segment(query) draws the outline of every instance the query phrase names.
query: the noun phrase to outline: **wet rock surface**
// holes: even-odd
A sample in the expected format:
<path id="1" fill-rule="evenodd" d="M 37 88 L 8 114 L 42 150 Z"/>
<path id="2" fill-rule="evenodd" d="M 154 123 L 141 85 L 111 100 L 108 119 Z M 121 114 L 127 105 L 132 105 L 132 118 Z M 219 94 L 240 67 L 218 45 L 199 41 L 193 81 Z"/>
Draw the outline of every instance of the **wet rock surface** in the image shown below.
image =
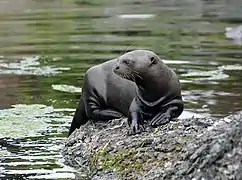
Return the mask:
<path id="1" fill-rule="evenodd" d="M 205 179 L 242 179 L 242 111 L 221 119 L 213 118 L 187 119 L 173 121 L 158 128 L 151 128 L 146 124 L 146 132 L 133 136 L 128 136 L 128 126 L 125 119 L 119 119 L 111 121 L 108 123 L 94 123 L 89 122 L 73 133 L 67 140 L 62 153 L 65 159 L 65 163 L 78 169 L 83 178 L 100 179 L 185 179 Z"/>

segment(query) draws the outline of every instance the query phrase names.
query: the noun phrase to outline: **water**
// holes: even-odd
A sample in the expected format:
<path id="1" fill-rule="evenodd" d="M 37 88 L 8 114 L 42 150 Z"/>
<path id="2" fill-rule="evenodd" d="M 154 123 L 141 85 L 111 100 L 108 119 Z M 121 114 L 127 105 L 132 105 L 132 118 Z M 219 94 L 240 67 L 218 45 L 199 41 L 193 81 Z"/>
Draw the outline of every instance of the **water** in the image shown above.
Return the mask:
<path id="1" fill-rule="evenodd" d="M 242 21 L 242 2 L 238 0 L 227 1 L 223 0 L 150 0 L 146 1 L 136 0 L 132 1 L 126 0 L 119 1 L 107 0 L 102 1 L 94 0 L 54 0 L 50 1 L 42 0 L 0 0 L 0 108 L 0 179 L 75 179 L 76 172 L 72 169 L 63 165 L 60 151 L 64 144 L 82 84 L 85 71 L 92 66 L 116 57 L 128 50 L 141 48 L 153 50 L 178 74 L 181 80 L 186 109 L 201 115 L 222 117 L 241 109 L 242 102 L 241 91 L 242 86 L 241 82 L 242 56 L 241 46 L 226 38 L 224 34 L 226 27 L 232 27 L 240 25 Z"/>

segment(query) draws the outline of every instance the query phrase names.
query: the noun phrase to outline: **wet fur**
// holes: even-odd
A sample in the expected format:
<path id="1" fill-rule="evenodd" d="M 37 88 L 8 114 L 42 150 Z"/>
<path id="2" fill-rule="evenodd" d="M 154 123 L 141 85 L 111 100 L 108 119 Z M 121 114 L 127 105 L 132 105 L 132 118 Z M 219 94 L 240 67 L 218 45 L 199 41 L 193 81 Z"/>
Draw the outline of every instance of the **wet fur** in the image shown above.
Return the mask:
<path id="1" fill-rule="evenodd" d="M 128 122 L 130 126 L 131 134 L 135 134 L 144 130 L 143 126 L 144 120 L 150 119 L 151 125 L 155 127 L 161 125 L 170 121 L 170 119 L 178 117 L 183 110 L 183 101 L 182 101 L 180 85 L 174 72 L 167 67 L 159 58 L 157 55 L 150 51 L 142 50 L 136 50 L 124 54 L 117 59 L 111 60 L 93 67 L 88 70 L 85 75 L 83 88 L 81 97 L 72 121 L 68 136 L 77 128 L 86 123 L 90 119 L 97 121 L 106 121 L 124 116 L 128 117 Z M 154 92 L 150 92 L 146 93 L 145 86 L 148 83 L 155 87 Z M 126 61 L 128 58 L 132 64 L 137 66 L 134 68 L 126 66 Z M 145 71 L 149 68 L 152 76 L 144 78 Z M 158 80 L 157 88 L 152 80 Z M 155 57 L 157 61 L 153 61 L 151 57 Z M 118 65 L 119 70 L 115 69 Z M 167 83 L 171 84 L 168 88 Z M 162 69 L 164 72 L 161 73 Z"/>

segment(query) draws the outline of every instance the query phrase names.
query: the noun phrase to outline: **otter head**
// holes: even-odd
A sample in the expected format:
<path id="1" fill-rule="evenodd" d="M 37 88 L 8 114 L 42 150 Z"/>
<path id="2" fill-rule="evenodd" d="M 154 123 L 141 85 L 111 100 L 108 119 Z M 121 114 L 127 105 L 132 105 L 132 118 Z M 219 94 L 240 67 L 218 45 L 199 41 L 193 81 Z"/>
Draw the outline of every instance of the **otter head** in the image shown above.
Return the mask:
<path id="1" fill-rule="evenodd" d="M 152 72 L 152 67 L 159 61 L 159 57 L 154 53 L 152 51 L 144 50 L 135 50 L 124 54 L 117 59 L 117 63 L 115 64 L 113 68 L 113 72 L 123 78 L 136 82 L 136 83 L 142 81 L 148 75 L 151 70 Z"/>

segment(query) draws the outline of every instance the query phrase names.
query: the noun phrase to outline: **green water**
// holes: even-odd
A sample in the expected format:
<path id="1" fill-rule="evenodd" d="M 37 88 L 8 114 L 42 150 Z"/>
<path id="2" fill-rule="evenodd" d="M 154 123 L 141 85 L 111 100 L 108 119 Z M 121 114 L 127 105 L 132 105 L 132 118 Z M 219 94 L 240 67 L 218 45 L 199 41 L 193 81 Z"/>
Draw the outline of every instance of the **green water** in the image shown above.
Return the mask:
<path id="1" fill-rule="evenodd" d="M 75 171 L 63 165 L 60 151 L 63 146 L 77 101 L 79 97 L 79 91 L 82 86 L 84 73 L 90 67 L 110 59 L 115 58 L 127 51 L 141 48 L 155 51 L 179 76 L 181 81 L 186 110 L 202 115 L 222 117 L 241 109 L 242 101 L 241 93 L 242 47 L 224 36 L 225 28 L 237 26 L 242 22 L 242 2 L 238 0 L 227 1 L 221 0 L 149 0 L 145 1 L 139 0 L 38 0 L 0 0 L 0 7 L 0 144 L 0 179 L 70 179 L 75 177 Z"/>

